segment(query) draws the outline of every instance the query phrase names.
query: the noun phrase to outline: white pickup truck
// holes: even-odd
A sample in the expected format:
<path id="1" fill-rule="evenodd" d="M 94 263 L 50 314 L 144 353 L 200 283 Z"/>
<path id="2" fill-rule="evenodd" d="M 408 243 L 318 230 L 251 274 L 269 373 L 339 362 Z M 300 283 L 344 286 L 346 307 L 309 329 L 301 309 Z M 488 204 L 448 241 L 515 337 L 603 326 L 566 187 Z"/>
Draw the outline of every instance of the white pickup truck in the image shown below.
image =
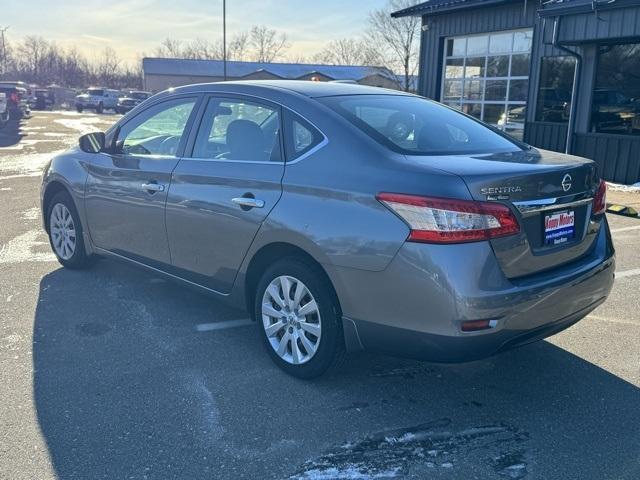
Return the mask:
<path id="1" fill-rule="evenodd" d="M 3 128 L 9 119 L 9 114 L 6 95 L 4 92 L 0 92 L 0 129 Z"/>
<path id="2" fill-rule="evenodd" d="M 76 109 L 79 113 L 86 109 L 94 110 L 97 113 L 103 113 L 104 110 L 110 109 L 115 112 L 118 104 L 118 99 L 122 94 L 117 90 L 102 88 L 90 88 L 84 93 L 76 96 L 75 101 Z"/>

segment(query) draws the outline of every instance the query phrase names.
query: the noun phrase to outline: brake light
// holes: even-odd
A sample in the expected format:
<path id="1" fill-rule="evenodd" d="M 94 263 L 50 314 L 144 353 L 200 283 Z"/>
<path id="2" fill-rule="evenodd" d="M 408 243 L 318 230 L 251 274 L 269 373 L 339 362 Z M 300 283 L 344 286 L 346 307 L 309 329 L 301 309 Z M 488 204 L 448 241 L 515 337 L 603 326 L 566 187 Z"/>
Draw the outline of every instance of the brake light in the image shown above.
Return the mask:
<path id="1" fill-rule="evenodd" d="M 593 214 L 597 215 L 605 213 L 606 209 L 606 195 L 607 185 L 604 180 L 600 180 L 600 182 L 596 191 L 593 202 Z"/>
<path id="2" fill-rule="evenodd" d="M 497 203 L 398 194 L 392 193 L 379 193 L 376 198 L 388 207 L 408 224 L 411 230 L 407 241 L 427 243 L 458 243 L 480 241 L 516 234 L 520 229 L 517 219 L 507 206 Z"/>
<path id="3" fill-rule="evenodd" d="M 19 103 L 19 97 L 18 93 L 14 92 L 12 92 L 10 96 L 10 100 L 14 103 Z"/>

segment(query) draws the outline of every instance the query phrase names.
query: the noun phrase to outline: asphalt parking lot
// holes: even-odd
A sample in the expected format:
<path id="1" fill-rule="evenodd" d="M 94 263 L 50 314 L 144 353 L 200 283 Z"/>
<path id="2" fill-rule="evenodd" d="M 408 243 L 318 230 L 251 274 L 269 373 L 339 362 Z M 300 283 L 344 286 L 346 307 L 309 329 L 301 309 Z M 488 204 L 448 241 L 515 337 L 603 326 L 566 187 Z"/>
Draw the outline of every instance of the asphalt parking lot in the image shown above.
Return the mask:
<path id="1" fill-rule="evenodd" d="M 0 133 L 0 479 L 362 479 L 371 478 L 500 479 L 640 479 L 640 219 L 608 216 L 617 250 L 617 279 L 610 300 L 582 321 L 552 338 L 482 361 L 456 365 L 435 365 L 370 354 L 350 355 L 342 369 L 313 382 L 298 381 L 281 372 L 270 362 L 246 313 L 224 307 L 216 301 L 142 271 L 104 259 L 88 271 L 64 271 L 55 260 L 42 229 L 38 201 L 40 170 L 51 155 L 75 143 L 79 134 L 110 126 L 119 116 L 35 111 L 33 117 Z"/>

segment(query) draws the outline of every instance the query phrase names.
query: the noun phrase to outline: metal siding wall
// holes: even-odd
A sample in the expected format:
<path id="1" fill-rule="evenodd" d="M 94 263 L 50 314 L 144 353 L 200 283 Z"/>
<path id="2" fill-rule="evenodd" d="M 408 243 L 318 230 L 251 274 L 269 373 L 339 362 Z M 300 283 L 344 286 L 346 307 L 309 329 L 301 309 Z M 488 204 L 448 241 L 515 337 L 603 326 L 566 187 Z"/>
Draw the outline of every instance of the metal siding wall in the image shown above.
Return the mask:
<path id="1" fill-rule="evenodd" d="M 576 133 L 574 137 L 574 154 L 593 159 L 598 165 L 602 176 L 607 180 L 630 184 L 640 181 L 640 157 L 637 152 L 640 151 L 640 138 L 632 136 L 623 136 L 589 133 Z"/>
<path id="2" fill-rule="evenodd" d="M 562 42 L 583 42 L 603 40 L 614 38 L 628 38 L 640 36 L 640 9 L 636 7 L 613 9 L 591 13 L 587 13 L 576 15 L 568 15 L 563 17 L 561 27 L 559 33 L 559 40 Z"/>
<path id="3" fill-rule="evenodd" d="M 458 11 L 448 14 L 433 14 L 423 16 L 423 26 L 428 26 L 428 30 L 422 32 L 421 45 L 421 63 L 419 89 L 419 93 L 424 96 L 436 99 L 440 98 L 440 79 L 442 71 L 442 49 L 444 38 L 452 36 L 485 33 L 497 31 L 533 27 L 536 21 L 538 4 L 535 0 L 528 0 L 525 12 L 525 2 L 516 2 L 504 5 Z"/>

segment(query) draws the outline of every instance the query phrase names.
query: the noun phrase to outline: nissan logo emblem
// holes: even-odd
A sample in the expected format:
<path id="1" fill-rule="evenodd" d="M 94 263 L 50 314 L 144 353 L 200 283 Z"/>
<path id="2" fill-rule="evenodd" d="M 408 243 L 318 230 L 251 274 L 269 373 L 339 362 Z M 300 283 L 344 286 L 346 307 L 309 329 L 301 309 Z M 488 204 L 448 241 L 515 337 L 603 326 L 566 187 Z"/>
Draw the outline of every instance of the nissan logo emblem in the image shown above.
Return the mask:
<path id="1" fill-rule="evenodd" d="M 562 180 L 561 185 L 564 192 L 566 192 L 570 190 L 572 185 L 572 178 L 570 174 L 565 174 L 565 175 Z"/>

